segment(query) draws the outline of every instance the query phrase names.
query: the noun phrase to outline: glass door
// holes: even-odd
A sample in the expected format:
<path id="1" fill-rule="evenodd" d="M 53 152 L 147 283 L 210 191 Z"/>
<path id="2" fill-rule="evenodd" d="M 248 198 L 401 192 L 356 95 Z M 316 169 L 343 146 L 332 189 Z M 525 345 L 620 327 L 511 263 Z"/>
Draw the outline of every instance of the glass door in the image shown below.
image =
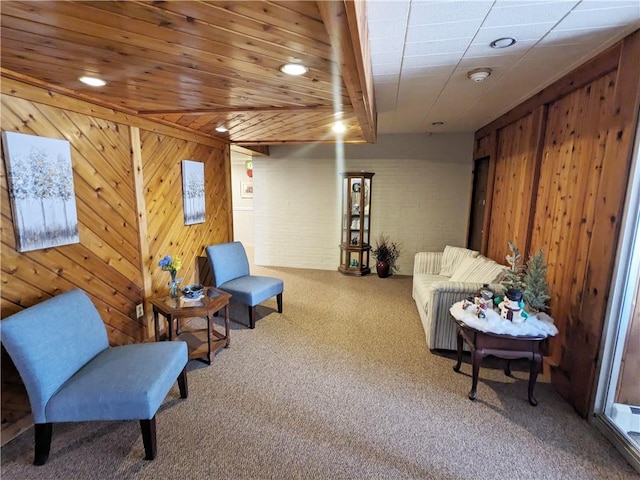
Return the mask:
<path id="1" fill-rule="evenodd" d="M 618 249 L 616 267 L 612 284 L 611 299 L 604 328 L 601 354 L 601 360 L 596 397 L 593 409 L 592 421 L 609 439 L 636 470 L 640 471 L 640 162 L 639 155 L 640 127 L 637 133 L 633 164 L 628 187 L 628 193 Z"/>

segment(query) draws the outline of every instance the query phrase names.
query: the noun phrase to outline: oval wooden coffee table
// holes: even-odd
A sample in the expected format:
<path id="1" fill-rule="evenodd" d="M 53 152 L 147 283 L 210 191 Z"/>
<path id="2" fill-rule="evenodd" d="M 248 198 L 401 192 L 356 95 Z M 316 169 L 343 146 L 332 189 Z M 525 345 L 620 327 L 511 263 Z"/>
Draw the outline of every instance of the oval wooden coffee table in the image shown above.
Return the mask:
<path id="1" fill-rule="evenodd" d="M 530 360 L 530 371 L 528 389 L 528 398 L 531 405 L 535 407 L 538 403 L 534 396 L 533 391 L 541 365 L 543 356 L 541 344 L 548 336 L 516 336 L 484 332 L 471 327 L 461 321 L 453 318 L 457 325 L 457 363 L 453 368 L 454 372 L 459 372 L 462 361 L 463 347 L 463 342 L 467 343 L 471 349 L 472 371 L 472 387 L 468 396 L 470 400 L 475 400 L 477 396 L 477 387 L 479 372 L 482 360 L 486 356 L 491 355 L 508 360 L 504 370 L 507 376 L 511 376 L 509 361 L 513 359 L 526 358 Z"/>

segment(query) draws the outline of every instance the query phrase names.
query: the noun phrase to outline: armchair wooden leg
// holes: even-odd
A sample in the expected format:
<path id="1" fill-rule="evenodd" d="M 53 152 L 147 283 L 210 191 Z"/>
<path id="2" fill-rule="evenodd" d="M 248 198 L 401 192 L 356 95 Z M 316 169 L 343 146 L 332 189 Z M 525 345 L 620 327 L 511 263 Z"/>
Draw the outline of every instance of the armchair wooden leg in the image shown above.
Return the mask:
<path id="1" fill-rule="evenodd" d="M 140 422 L 145 452 L 145 460 L 153 460 L 155 457 L 157 452 L 156 431 L 156 426 L 155 415 L 150 419 L 141 419 Z"/>
<path id="2" fill-rule="evenodd" d="M 281 293 L 277 295 L 277 303 L 278 313 L 282 313 L 283 311 L 283 306 L 282 301 L 283 297 L 282 293 Z"/>
<path id="3" fill-rule="evenodd" d="M 44 465 L 47 461 L 49 456 L 52 434 L 52 423 L 36 423 L 34 428 L 35 434 L 35 446 L 34 465 L 39 466 Z"/>
<path id="4" fill-rule="evenodd" d="M 187 382 L 186 365 L 184 369 L 183 369 L 178 377 L 178 382 L 180 393 L 180 397 L 184 399 L 188 397 L 188 386 Z"/>
<path id="5" fill-rule="evenodd" d="M 250 305 L 249 310 L 249 328 L 253 329 L 255 328 L 256 308 L 255 306 L 251 307 Z"/>

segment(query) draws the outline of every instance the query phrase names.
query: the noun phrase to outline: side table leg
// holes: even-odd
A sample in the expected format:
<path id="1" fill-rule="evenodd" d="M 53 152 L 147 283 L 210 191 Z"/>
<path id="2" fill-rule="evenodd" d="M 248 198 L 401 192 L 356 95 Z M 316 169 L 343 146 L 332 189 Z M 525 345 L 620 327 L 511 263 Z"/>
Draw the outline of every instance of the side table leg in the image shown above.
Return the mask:
<path id="1" fill-rule="evenodd" d="M 511 369 L 510 368 L 510 364 L 511 360 L 506 360 L 506 362 L 504 370 L 505 375 L 511 377 L 512 375 Z"/>
<path id="2" fill-rule="evenodd" d="M 159 315 L 158 311 L 154 308 L 153 311 L 154 325 L 155 337 L 155 341 L 158 342 L 160 341 L 159 322 Z"/>
<path id="3" fill-rule="evenodd" d="M 230 321 L 229 306 L 228 304 L 224 307 L 225 311 L 225 319 L 224 317 L 225 325 L 225 333 L 226 341 L 224 347 L 225 348 L 229 348 L 230 346 L 230 327 L 229 325 Z"/>
<path id="4" fill-rule="evenodd" d="M 461 365 L 462 361 L 463 347 L 463 339 L 460 328 L 458 328 L 457 331 L 457 363 L 453 368 L 454 372 L 459 372 Z"/>
<path id="5" fill-rule="evenodd" d="M 208 365 L 211 365 L 212 361 L 211 354 L 211 349 L 212 325 L 212 320 L 211 315 L 208 314 L 206 317 L 207 323 L 207 345 L 208 343 L 207 357 L 206 355 Z"/>
<path id="6" fill-rule="evenodd" d="M 535 398 L 533 394 L 534 387 L 536 382 L 538 373 L 542 362 L 542 356 L 539 354 L 534 354 L 531 362 L 530 371 L 530 375 L 528 389 L 528 395 L 529 401 L 532 406 L 537 406 L 538 402 Z"/>
<path id="7" fill-rule="evenodd" d="M 472 352 L 472 387 L 468 397 L 471 400 L 476 400 L 477 396 L 477 386 L 479 374 L 480 367 L 483 357 L 482 353 L 474 348 Z"/>

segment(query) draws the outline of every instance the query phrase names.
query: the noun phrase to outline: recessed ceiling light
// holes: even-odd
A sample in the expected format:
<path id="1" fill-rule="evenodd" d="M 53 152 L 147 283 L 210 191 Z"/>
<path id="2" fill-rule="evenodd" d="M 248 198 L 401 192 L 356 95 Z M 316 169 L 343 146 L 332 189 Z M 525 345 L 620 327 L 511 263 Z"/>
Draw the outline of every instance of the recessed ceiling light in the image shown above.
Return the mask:
<path id="1" fill-rule="evenodd" d="M 223 125 L 220 125 L 216 127 L 215 130 L 220 133 L 223 133 L 228 131 L 228 128 Z"/>
<path id="2" fill-rule="evenodd" d="M 480 83 L 484 81 L 488 77 L 489 77 L 492 71 L 490 68 L 477 68 L 472 70 L 467 73 L 468 78 L 476 83 Z"/>
<path id="3" fill-rule="evenodd" d="M 335 122 L 332 128 L 332 130 L 336 133 L 344 133 L 346 130 L 346 126 L 340 121 L 336 122 Z"/>
<path id="4" fill-rule="evenodd" d="M 490 43 L 490 47 L 498 49 L 503 48 L 507 48 L 515 44 L 516 43 L 516 39 L 511 37 L 505 37 L 494 40 Z"/>
<path id="5" fill-rule="evenodd" d="M 288 63 L 280 66 L 279 69 L 280 71 L 286 74 L 295 76 L 302 75 L 308 72 L 309 68 L 304 65 L 299 63 Z"/>
<path id="6" fill-rule="evenodd" d="M 84 76 L 82 76 L 78 78 L 81 82 L 93 87 L 101 87 L 106 85 L 106 81 L 96 77 Z"/>

